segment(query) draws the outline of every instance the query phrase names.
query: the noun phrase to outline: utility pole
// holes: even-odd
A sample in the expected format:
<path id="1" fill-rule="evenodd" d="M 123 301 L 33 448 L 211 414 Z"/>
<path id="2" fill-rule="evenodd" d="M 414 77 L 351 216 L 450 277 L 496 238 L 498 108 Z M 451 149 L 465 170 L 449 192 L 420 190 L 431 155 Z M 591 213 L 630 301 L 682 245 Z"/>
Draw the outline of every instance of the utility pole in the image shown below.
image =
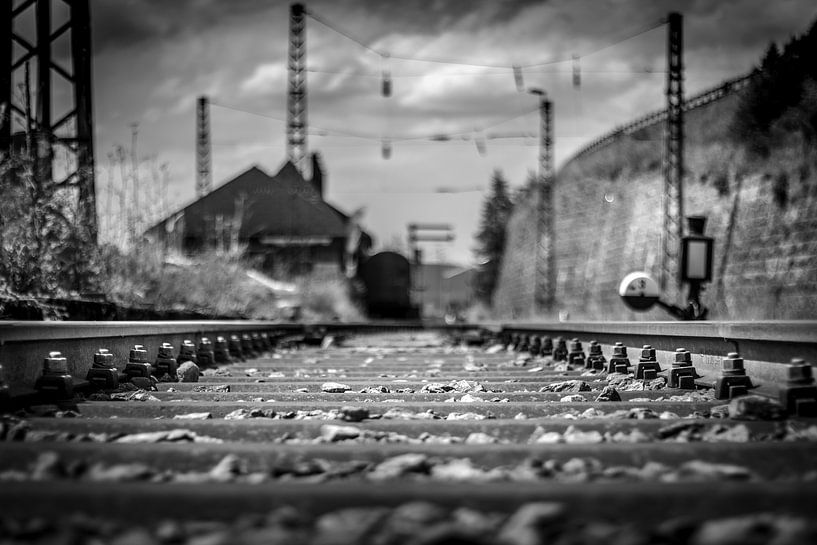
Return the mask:
<path id="1" fill-rule="evenodd" d="M 196 146 L 196 193 L 199 198 L 212 190 L 212 162 L 209 113 L 209 102 L 207 96 L 199 96 L 197 103 Z"/>
<path id="2" fill-rule="evenodd" d="M 36 102 L 31 122 L 32 144 L 31 154 L 34 158 L 34 169 L 38 177 L 38 183 L 56 188 L 74 186 L 79 189 L 78 209 L 87 236 L 94 242 L 97 238 L 97 228 L 93 129 L 91 43 L 89 0 L 63 0 L 52 18 L 52 0 L 28 0 L 23 2 L 0 1 L 0 108 L 4 116 L 0 123 L 0 156 L 10 157 L 12 149 L 12 127 L 14 115 L 27 119 L 25 106 L 12 94 L 13 82 L 22 78 L 18 71 L 32 60 L 36 60 Z M 52 80 L 55 73 L 70 85 L 73 92 L 64 110 L 52 111 Z M 76 169 L 67 173 L 63 180 L 53 180 L 54 146 L 60 146 L 72 159 Z M 53 44 L 70 32 L 70 68 L 63 67 L 52 54 Z M 32 44 L 23 29 L 29 29 L 32 18 L 37 41 Z M 21 53 L 14 58 L 15 48 Z"/>
<path id="3" fill-rule="evenodd" d="M 535 266 L 533 302 L 533 313 L 537 314 L 552 309 L 555 303 L 556 275 L 555 238 L 553 217 L 554 213 L 552 198 L 554 179 L 553 152 L 553 104 L 542 89 L 530 89 L 529 93 L 539 96 L 540 128 L 539 170 L 536 190 L 537 218 L 537 237 L 534 256 Z"/>
<path id="4" fill-rule="evenodd" d="M 304 176 L 307 150 L 307 100 L 306 77 L 306 41 L 305 8 L 302 3 L 293 3 L 290 7 L 289 32 L 288 67 L 287 124 L 287 158 Z"/>
<path id="5" fill-rule="evenodd" d="M 681 14 L 674 12 L 668 15 L 667 70 L 667 117 L 665 141 L 664 170 L 662 253 L 662 264 L 660 282 L 661 287 L 671 300 L 676 298 L 681 291 L 679 254 L 681 241 L 683 237 L 684 200 L 683 187 L 684 157 L 683 80 L 683 23 Z"/>

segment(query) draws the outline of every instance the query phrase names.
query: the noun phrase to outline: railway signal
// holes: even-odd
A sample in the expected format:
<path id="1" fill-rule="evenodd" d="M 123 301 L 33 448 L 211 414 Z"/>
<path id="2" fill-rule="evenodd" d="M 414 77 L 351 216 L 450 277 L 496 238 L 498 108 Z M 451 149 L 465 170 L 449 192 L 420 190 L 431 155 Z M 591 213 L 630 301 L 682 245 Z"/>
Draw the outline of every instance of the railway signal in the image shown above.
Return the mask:
<path id="1" fill-rule="evenodd" d="M 706 218 L 702 216 L 688 216 L 687 220 L 690 234 L 681 239 L 680 250 L 680 268 L 679 281 L 689 284 L 688 301 L 686 308 L 682 308 L 661 299 L 661 290 L 657 282 L 647 272 L 633 272 L 624 277 L 619 287 L 619 295 L 628 307 L 636 311 L 647 311 L 657 304 L 675 317 L 682 320 L 705 320 L 709 310 L 700 303 L 700 294 L 703 289 L 702 283 L 711 281 L 712 277 L 714 240 L 704 235 Z"/>

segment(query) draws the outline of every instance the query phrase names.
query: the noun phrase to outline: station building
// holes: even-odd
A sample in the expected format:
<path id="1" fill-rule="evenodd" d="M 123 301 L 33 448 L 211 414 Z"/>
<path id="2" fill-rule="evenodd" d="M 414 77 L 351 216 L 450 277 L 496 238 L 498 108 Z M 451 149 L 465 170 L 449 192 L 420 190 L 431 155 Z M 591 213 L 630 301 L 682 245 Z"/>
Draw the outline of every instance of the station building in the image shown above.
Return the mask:
<path id="1" fill-rule="evenodd" d="M 243 248 L 249 258 L 256 258 L 259 268 L 270 275 L 333 274 L 355 275 L 358 259 L 367 253 L 373 243 L 371 237 L 360 229 L 357 219 L 342 212 L 323 199 L 323 172 L 317 159 L 313 154 L 311 179 L 307 180 L 292 163 L 287 161 L 275 175 L 270 175 L 257 166 L 252 167 L 164 219 L 146 231 L 145 238 L 188 256 L 207 249 L 234 250 Z"/>

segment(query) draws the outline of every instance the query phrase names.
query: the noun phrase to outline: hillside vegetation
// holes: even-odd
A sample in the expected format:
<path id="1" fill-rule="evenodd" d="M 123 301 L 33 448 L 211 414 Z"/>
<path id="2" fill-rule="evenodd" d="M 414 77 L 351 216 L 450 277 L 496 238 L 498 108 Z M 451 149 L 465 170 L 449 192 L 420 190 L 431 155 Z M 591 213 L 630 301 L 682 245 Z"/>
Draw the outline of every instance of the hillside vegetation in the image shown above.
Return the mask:
<path id="1" fill-rule="evenodd" d="M 685 112 L 684 215 L 703 215 L 708 218 L 706 233 L 715 239 L 714 276 L 702 298 L 713 319 L 794 319 L 817 318 L 817 79 L 817 24 L 781 47 L 771 43 L 745 88 Z M 644 270 L 658 276 L 662 259 L 664 123 L 659 122 L 617 137 L 612 142 L 569 161 L 559 170 L 554 191 L 554 218 L 558 305 L 552 312 L 575 319 L 667 319 L 659 309 L 643 315 L 626 310 L 617 295 L 618 284 L 629 271 Z M 502 317 L 529 317 L 536 265 L 530 257 L 536 245 L 535 233 L 529 227 L 535 212 L 532 204 L 518 202 L 508 223 L 508 240 L 495 301 L 497 314 Z M 664 296 L 679 304 L 685 303 L 670 283 Z"/>

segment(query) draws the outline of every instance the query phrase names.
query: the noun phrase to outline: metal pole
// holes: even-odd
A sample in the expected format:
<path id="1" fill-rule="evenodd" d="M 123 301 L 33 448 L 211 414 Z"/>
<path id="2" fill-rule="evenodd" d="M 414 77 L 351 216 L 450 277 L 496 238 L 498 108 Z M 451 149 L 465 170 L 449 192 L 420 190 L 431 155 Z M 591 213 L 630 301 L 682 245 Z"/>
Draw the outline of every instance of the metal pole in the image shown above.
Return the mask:
<path id="1" fill-rule="evenodd" d="M 26 60 L 24 71 L 24 90 L 26 130 L 26 159 L 30 161 L 32 157 L 32 153 L 34 149 L 33 138 L 32 113 L 32 98 L 31 91 L 30 68 L 30 62 Z"/>
<path id="2" fill-rule="evenodd" d="M 552 188 L 554 181 L 553 152 L 553 105 L 542 90 L 531 90 L 532 93 L 540 96 L 540 142 L 538 183 L 536 187 L 537 237 L 534 259 L 535 265 L 533 307 L 533 313 L 538 314 L 552 309 L 555 303 L 556 274 L 555 239 L 553 220 L 554 208 L 552 202 Z"/>
<path id="3" fill-rule="evenodd" d="M 684 147 L 683 112 L 683 22 L 681 13 L 670 13 L 668 17 L 667 74 L 667 117 L 665 143 L 664 172 L 662 254 L 661 288 L 674 300 L 681 291 L 679 263 L 680 242 L 683 236 L 683 220 L 684 214 L 683 195 Z"/>
<path id="4" fill-rule="evenodd" d="M 289 33 L 287 115 L 287 158 L 303 175 L 305 171 L 305 165 L 307 150 L 307 101 L 306 78 L 306 41 L 305 8 L 303 4 L 295 3 L 290 6 Z"/>
<path id="5" fill-rule="evenodd" d="M 0 159 L 9 159 L 11 148 L 12 92 L 13 81 L 12 74 L 13 50 L 13 2 L 8 1 L 0 3 L 0 135 Z"/>
<path id="6" fill-rule="evenodd" d="M 42 185 L 53 181 L 52 161 L 53 157 L 51 126 L 52 126 L 51 111 L 51 11 L 50 0 L 37 0 L 36 5 L 37 61 L 37 87 L 36 122 L 38 133 L 38 143 L 36 152 L 37 162 L 36 170 L 38 174 L 37 183 Z"/>
<path id="7" fill-rule="evenodd" d="M 97 243 L 98 237 L 98 224 L 96 198 L 93 121 L 91 32 L 89 0 L 72 0 L 71 5 L 71 36 L 74 92 L 76 119 L 76 153 L 77 181 L 79 188 L 79 206 L 84 228 L 91 242 Z"/>
<path id="8" fill-rule="evenodd" d="M 211 168 L 212 162 L 210 132 L 209 109 L 209 102 L 207 96 L 200 96 L 197 101 L 196 164 L 197 171 L 196 186 L 196 194 L 200 197 L 206 194 L 212 190 L 212 179 Z"/>

